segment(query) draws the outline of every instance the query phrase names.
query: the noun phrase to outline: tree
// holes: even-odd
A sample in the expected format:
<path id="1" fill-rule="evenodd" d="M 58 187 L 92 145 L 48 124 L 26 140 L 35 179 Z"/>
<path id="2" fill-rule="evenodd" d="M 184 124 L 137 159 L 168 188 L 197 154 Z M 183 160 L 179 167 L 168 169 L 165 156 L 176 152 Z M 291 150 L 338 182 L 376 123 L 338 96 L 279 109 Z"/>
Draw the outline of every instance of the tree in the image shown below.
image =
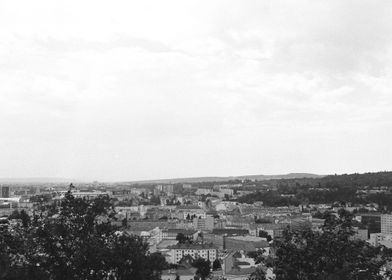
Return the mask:
<path id="1" fill-rule="evenodd" d="M 9 280 L 13 279 L 52 280 L 83 279 L 87 280 L 116 279 L 139 279 L 158 280 L 162 269 L 167 266 L 164 257 L 159 254 L 148 254 L 148 243 L 136 236 L 132 236 L 120 231 L 112 223 L 115 214 L 108 197 L 100 197 L 91 201 L 73 197 L 69 191 L 58 207 L 34 215 L 30 225 L 26 228 L 16 226 L 10 230 L 1 228 L 0 237 L 0 256 L 2 256 L 2 265 L 6 267 L 6 273 L 1 279 Z"/>
<path id="2" fill-rule="evenodd" d="M 179 262 L 179 266 L 180 265 L 184 266 L 189 267 L 189 265 L 192 266 L 194 262 L 195 261 L 191 255 L 184 255 Z"/>
<path id="3" fill-rule="evenodd" d="M 183 243 L 189 242 L 189 238 L 184 235 L 183 233 L 178 233 L 176 237 L 176 240 L 181 244 L 185 244 Z"/>
<path id="4" fill-rule="evenodd" d="M 197 268 L 196 274 L 203 280 L 207 278 L 209 276 L 211 267 L 211 264 L 209 260 L 205 260 L 202 258 L 198 258 L 191 264 L 196 268 Z"/>
<path id="5" fill-rule="evenodd" d="M 259 237 L 266 238 L 266 239 L 269 243 L 272 239 L 272 237 L 265 231 L 261 230 L 260 232 L 259 230 Z"/>
<path id="6" fill-rule="evenodd" d="M 152 196 L 150 200 L 150 204 L 151 203 L 154 205 L 160 205 L 161 201 L 160 202 L 160 197 L 158 196 Z"/>
<path id="7" fill-rule="evenodd" d="M 128 223 L 127 217 L 126 219 L 125 217 L 122 221 L 122 225 L 125 229 L 127 227 Z"/>
<path id="8" fill-rule="evenodd" d="M 340 211 L 338 217 L 331 215 L 327 217 L 325 224 L 321 232 L 315 232 L 309 229 L 298 231 L 294 231 L 289 229 L 284 232 L 282 240 L 277 241 L 277 246 L 274 270 L 278 280 L 314 279 L 319 280 L 370 279 L 384 279 L 380 274 L 381 268 L 392 255 L 381 247 L 374 247 L 363 241 L 359 240 L 355 240 L 351 238 L 354 233 L 352 226 L 353 218 L 347 211 Z"/>
<path id="9" fill-rule="evenodd" d="M 217 270 L 221 268 L 221 264 L 219 260 L 220 259 L 215 259 L 213 263 L 213 270 Z"/>
<path id="10" fill-rule="evenodd" d="M 250 275 L 249 280 L 266 280 L 266 275 L 264 271 L 261 267 L 257 267 L 255 271 Z"/>
<path id="11" fill-rule="evenodd" d="M 22 224 L 22 226 L 26 228 L 29 225 L 30 221 L 30 217 L 26 212 L 25 210 L 21 210 L 20 212 L 17 210 L 16 210 L 12 212 L 12 214 L 7 218 L 10 219 L 17 219 L 21 220 Z"/>
<path id="12" fill-rule="evenodd" d="M 263 250 L 251 251 L 247 253 L 248 257 L 253 258 L 255 260 L 255 264 L 258 264 L 264 261 L 265 257 L 263 254 L 265 252 L 264 248 Z"/>

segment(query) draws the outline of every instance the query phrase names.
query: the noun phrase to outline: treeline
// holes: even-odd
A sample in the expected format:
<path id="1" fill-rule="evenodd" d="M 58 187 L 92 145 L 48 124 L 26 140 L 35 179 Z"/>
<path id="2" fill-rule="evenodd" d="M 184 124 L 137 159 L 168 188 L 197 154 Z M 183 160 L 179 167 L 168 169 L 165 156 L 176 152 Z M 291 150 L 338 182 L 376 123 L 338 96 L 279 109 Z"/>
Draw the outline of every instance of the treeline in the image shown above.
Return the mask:
<path id="1" fill-rule="evenodd" d="M 364 204 L 375 203 L 380 206 L 380 210 L 392 211 L 392 194 L 389 193 L 360 195 L 356 192 L 360 189 L 369 189 L 381 187 L 392 187 L 392 172 L 379 172 L 375 173 L 334 175 L 318 178 L 285 179 L 260 182 L 256 182 L 257 185 L 261 184 L 257 190 L 253 193 L 240 197 L 237 201 L 243 203 L 253 203 L 257 201 L 262 201 L 265 206 L 273 206 L 271 207 L 295 205 L 296 206 L 300 204 L 341 203 L 350 202 L 356 204 Z"/>
<path id="2" fill-rule="evenodd" d="M 63 200 L 58 204 L 45 205 L 30 218 L 23 212 L 19 213 L 15 212 L 8 218 L 20 220 L 20 224 L 0 223 L 0 279 L 9 280 L 26 279 L 35 280 L 62 280 L 77 279 L 96 280 L 105 279 L 109 280 L 132 279 L 161 280 L 161 271 L 168 267 L 164 257 L 158 253 L 149 253 L 147 244 L 141 237 L 130 235 L 123 231 L 112 222 L 116 220 L 112 205 L 107 197 L 102 197 L 89 201 L 79 198 L 74 198 L 69 191 Z"/>
<path id="3" fill-rule="evenodd" d="M 340 206 L 349 202 L 353 204 L 360 204 L 364 205 L 369 204 L 377 204 L 379 207 L 379 211 L 386 212 L 392 211 L 392 194 L 370 194 L 364 197 L 360 197 L 356 196 L 354 188 L 343 188 L 330 191 L 325 191 L 303 190 L 292 196 L 283 196 L 277 191 L 268 191 L 264 192 L 260 191 L 243 196 L 237 199 L 238 202 L 252 204 L 258 201 L 262 201 L 264 206 L 270 207 L 293 206 L 312 204 L 331 204 L 335 203 Z"/>
<path id="4" fill-rule="evenodd" d="M 285 231 L 282 238 L 274 243 L 275 249 L 275 256 L 272 263 L 277 280 L 293 280 L 308 279 L 323 280 L 370 279 L 390 279 L 391 274 L 391 270 L 386 268 L 392 257 L 392 250 L 384 247 L 376 247 L 372 246 L 365 241 L 353 238 L 355 232 L 353 228 L 355 221 L 350 213 L 341 210 L 338 217 L 331 215 L 327 216 L 321 231 L 313 231 L 310 229 L 305 229 L 296 231 L 290 229 Z"/>
<path id="5" fill-rule="evenodd" d="M 343 188 L 341 189 L 337 189 L 330 191 L 319 191 L 306 189 L 300 190 L 296 193 L 289 196 L 283 194 L 278 191 L 257 191 L 257 192 L 245 195 L 237 199 L 238 202 L 252 204 L 258 201 L 262 201 L 264 206 L 274 207 L 285 206 L 291 206 L 289 205 L 297 206 L 300 204 L 316 204 L 325 203 L 344 202 L 363 203 L 367 200 L 357 198 L 355 193 L 355 189 L 351 188 Z"/>
<path id="6" fill-rule="evenodd" d="M 344 188 L 360 188 L 367 187 L 372 188 L 384 186 L 392 186 L 392 172 L 384 172 L 368 173 L 359 174 L 357 173 L 352 174 L 330 175 L 324 177 L 316 178 L 306 178 L 288 179 L 272 180 L 256 182 L 258 187 L 265 185 L 276 187 L 278 187 L 281 192 L 292 192 L 299 188 L 307 187 L 310 188 L 327 188 L 329 189 L 346 187 Z"/>

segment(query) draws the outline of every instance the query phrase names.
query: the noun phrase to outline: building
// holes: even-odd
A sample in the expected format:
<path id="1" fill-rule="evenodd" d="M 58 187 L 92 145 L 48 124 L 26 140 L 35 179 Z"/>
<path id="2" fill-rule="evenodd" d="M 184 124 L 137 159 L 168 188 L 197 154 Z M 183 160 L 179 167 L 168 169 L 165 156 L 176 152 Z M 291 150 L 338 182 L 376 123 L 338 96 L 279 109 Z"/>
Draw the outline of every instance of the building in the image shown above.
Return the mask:
<path id="1" fill-rule="evenodd" d="M 155 227 L 146 225 L 147 226 L 136 229 L 132 228 L 131 229 L 126 231 L 126 233 L 133 235 L 135 235 L 141 237 L 144 241 L 148 243 L 149 247 L 149 253 L 153 253 L 157 251 L 157 245 L 162 241 L 161 236 L 162 238 L 162 231 L 159 227 Z"/>
<path id="2" fill-rule="evenodd" d="M 241 251 L 239 250 L 248 251 L 256 251 L 262 249 L 268 250 L 268 249 L 270 245 L 264 238 L 252 236 L 247 235 L 249 236 L 238 236 L 224 237 L 224 249 L 232 250 L 236 250 Z"/>
<path id="3" fill-rule="evenodd" d="M 381 215 L 381 233 L 386 234 L 392 234 L 392 214 L 385 214 Z"/>
<path id="4" fill-rule="evenodd" d="M 162 238 L 160 239 L 172 240 L 176 240 L 178 234 L 180 233 L 184 235 L 187 238 L 193 241 L 197 240 L 198 235 L 198 231 L 194 230 L 178 229 L 168 228 L 170 229 L 166 229 L 162 230 Z"/>
<path id="5" fill-rule="evenodd" d="M 193 220 L 194 228 L 203 231 L 212 231 L 214 228 L 214 219 L 212 216 L 208 215 L 207 214 L 206 218 L 196 218 L 196 216 Z"/>
<path id="6" fill-rule="evenodd" d="M 199 218 L 206 218 L 206 211 L 205 211 L 198 206 L 192 205 L 180 205 L 182 206 L 178 206 L 177 209 L 180 214 L 181 219 L 186 219 L 191 220 L 196 217 Z"/>
<path id="7" fill-rule="evenodd" d="M 167 219 L 171 217 L 171 209 L 166 207 L 148 207 L 146 213 L 145 212 L 145 217 L 151 220 L 157 220 L 163 218 Z"/>
<path id="8" fill-rule="evenodd" d="M 263 223 L 257 225 L 258 230 L 257 234 L 259 234 L 259 231 L 266 231 L 273 239 L 282 237 L 283 233 L 283 231 L 287 228 L 289 224 L 285 223 L 280 223 L 276 224 L 272 223 Z"/>
<path id="9" fill-rule="evenodd" d="M 225 238 L 229 236 L 241 236 L 248 235 L 249 231 L 245 229 L 219 229 L 215 228 L 211 233 L 204 233 L 203 236 L 204 242 L 212 243 L 215 247 L 219 248 L 219 250 L 224 250 L 225 246 Z"/>
<path id="10" fill-rule="evenodd" d="M 392 248 L 392 234 L 375 233 L 371 233 L 370 236 L 369 243 L 374 246 L 380 246 L 380 245 L 384 246 L 388 248 Z"/>
<path id="11" fill-rule="evenodd" d="M 197 269 L 192 267 L 190 268 L 182 268 L 167 270 L 163 271 L 161 277 L 162 280 L 174 280 L 178 279 L 183 280 L 194 280 L 195 278 Z"/>
<path id="12" fill-rule="evenodd" d="M 222 273 L 224 275 L 231 271 L 234 266 L 234 257 L 235 251 L 229 251 L 224 254 L 221 259 Z"/>
<path id="13" fill-rule="evenodd" d="M 352 239 L 362 240 L 364 241 L 368 240 L 369 234 L 368 229 L 366 228 L 362 228 L 354 227 L 354 236 L 353 234 Z"/>
<path id="14" fill-rule="evenodd" d="M 170 263 L 178 264 L 183 257 L 186 256 L 190 256 L 194 259 L 203 258 L 204 260 L 208 260 L 212 263 L 217 257 L 217 251 L 216 247 L 211 244 L 176 244 L 178 245 L 171 246 L 170 249 L 171 258 Z"/>
<path id="15" fill-rule="evenodd" d="M 162 191 L 166 193 L 166 194 L 170 194 L 173 193 L 174 189 L 174 186 L 172 185 L 164 185 Z"/>
<path id="16" fill-rule="evenodd" d="M 131 199 L 136 196 L 130 191 L 132 190 L 113 190 L 109 192 L 109 194 L 112 198 L 116 198 L 118 201 L 122 201 Z"/>
<path id="17" fill-rule="evenodd" d="M 356 215 L 356 219 L 368 228 L 369 232 L 369 234 L 373 233 L 377 233 L 381 232 L 381 214 L 379 213 L 362 213 Z"/>
<path id="18" fill-rule="evenodd" d="M 9 198 L 10 196 L 10 187 L 8 186 L 2 186 L 1 189 L 1 197 L 4 198 Z"/>
<path id="19" fill-rule="evenodd" d="M 142 217 L 145 217 L 145 215 L 147 211 L 146 207 L 144 205 L 141 205 L 137 206 L 116 206 L 115 209 L 116 212 L 125 216 L 129 219 L 134 216 L 135 213 L 139 214 L 141 218 Z"/>
<path id="20" fill-rule="evenodd" d="M 198 188 L 195 193 L 195 194 L 200 196 L 201 195 L 207 195 L 212 193 L 212 190 L 208 188 Z"/>
<path id="21" fill-rule="evenodd" d="M 298 217 L 290 220 L 290 227 L 294 230 L 301 230 L 308 229 L 312 228 L 312 223 L 309 218 L 302 217 Z"/>
<path id="22" fill-rule="evenodd" d="M 109 193 L 100 191 L 72 191 L 72 195 L 76 198 L 82 198 L 88 200 L 92 200 L 97 198 L 101 196 L 109 196 Z"/>

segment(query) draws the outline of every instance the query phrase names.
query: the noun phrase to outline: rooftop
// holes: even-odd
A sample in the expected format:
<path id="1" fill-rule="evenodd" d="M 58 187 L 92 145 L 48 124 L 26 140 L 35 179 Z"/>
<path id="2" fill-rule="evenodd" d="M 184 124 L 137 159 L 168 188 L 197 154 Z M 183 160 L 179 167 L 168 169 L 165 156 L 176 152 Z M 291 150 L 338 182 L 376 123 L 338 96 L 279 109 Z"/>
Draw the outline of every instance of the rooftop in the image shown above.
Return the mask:
<path id="1" fill-rule="evenodd" d="M 192 235 L 198 232 L 195 230 L 179 229 L 176 228 L 176 229 L 169 228 L 169 229 L 162 230 L 164 231 L 172 233 L 182 233 L 186 235 Z"/>
<path id="2" fill-rule="evenodd" d="M 222 229 L 213 229 L 212 233 L 214 234 L 221 235 L 227 234 L 230 235 L 245 235 L 249 233 L 250 232 L 246 229 L 239 229 L 226 228 Z"/>
<path id="3" fill-rule="evenodd" d="M 180 244 L 180 243 L 169 247 L 172 249 L 216 249 L 216 248 L 212 243 L 208 244 L 192 244 L 188 243 Z"/>
<path id="4" fill-rule="evenodd" d="M 265 243 L 268 247 L 268 242 L 266 242 L 264 238 L 260 237 L 252 236 L 247 235 L 249 236 L 236 236 L 228 237 L 228 238 L 236 240 L 252 242 L 258 242 Z"/>
<path id="5" fill-rule="evenodd" d="M 178 208 L 176 209 L 183 210 L 187 210 L 196 209 L 200 209 L 201 211 L 201 208 L 199 206 L 195 205 L 181 205 L 176 207 Z"/>

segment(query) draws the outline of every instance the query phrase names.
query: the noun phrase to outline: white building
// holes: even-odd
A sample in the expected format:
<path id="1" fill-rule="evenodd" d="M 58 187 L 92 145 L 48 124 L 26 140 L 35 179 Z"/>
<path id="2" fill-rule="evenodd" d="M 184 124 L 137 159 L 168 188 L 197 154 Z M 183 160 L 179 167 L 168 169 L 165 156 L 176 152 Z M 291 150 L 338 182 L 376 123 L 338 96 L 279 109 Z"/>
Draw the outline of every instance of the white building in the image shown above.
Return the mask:
<path id="1" fill-rule="evenodd" d="M 370 238 L 368 242 L 373 246 L 378 246 L 382 245 L 388 248 L 392 248 L 392 234 L 375 233 L 371 233 L 373 234 L 370 234 Z"/>
<path id="2" fill-rule="evenodd" d="M 176 264 L 180 262 L 180 261 L 183 257 L 188 255 L 192 257 L 193 259 L 202 258 L 205 260 L 210 260 L 211 264 L 217 257 L 217 249 L 211 244 L 178 244 L 176 245 L 171 247 L 170 250 L 171 259 L 170 262 Z"/>
<path id="3" fill-rule="evenodd" d="M 392 214 L 385 214 L 381 215 L 381 233 L 386 234 L 392 234 Z"/>

